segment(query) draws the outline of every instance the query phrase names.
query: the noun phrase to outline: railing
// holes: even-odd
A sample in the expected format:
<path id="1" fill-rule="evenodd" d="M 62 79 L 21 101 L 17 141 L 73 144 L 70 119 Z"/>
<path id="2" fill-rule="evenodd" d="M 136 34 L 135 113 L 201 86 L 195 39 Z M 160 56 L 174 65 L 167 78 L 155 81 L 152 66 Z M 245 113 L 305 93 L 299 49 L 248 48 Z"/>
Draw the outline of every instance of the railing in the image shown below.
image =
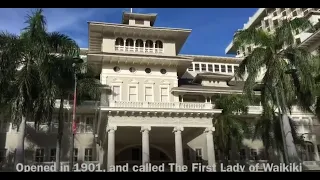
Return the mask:
<path id="1" fill-rule="evenodd" d="M 120 101 L 113 101 L 108 105 L 111 107 L 116 107 L 135 108 L 155 108 L 166 109 L 213 109 L 213 104 L 209 103 L 203 103 L 175 102 L 140 102 Z"/>
<path id="2" fill-rule="evenodd" d="M 122 46 L 116 45 L 115 47 L 115 51 L 118 51 L 133 52 L 150 53 L 155 53 L 159 54 L 163 53 L 163 48 L 154 48 L 142 47 L 126 46 Z"/>
<path id="3" fill-rule="evenodd" d="M 81 106 L 90 106 L 94 107 L 98 104 L 97 101 L 93 101 L 89 100 L 91 101 L 82 101 L 80 105 Z M 64 108 L 71 108 L 73 105 L 73 100 L 67 101 L 69 100 L 65 100 L 63 104 L 64 104 Z M 60 104 L 60 99 L 57 99 L 55 102 L 55 108 L 59 108 Z"/>

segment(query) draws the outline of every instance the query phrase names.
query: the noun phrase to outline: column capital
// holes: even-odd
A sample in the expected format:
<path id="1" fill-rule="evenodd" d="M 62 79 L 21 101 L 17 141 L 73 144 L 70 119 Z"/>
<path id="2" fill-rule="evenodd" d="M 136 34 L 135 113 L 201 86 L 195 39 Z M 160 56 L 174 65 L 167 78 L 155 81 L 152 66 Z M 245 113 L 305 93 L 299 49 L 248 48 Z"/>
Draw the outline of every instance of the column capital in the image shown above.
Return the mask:
<path id="1" fill-rule="evenodd" d="M 173 132 L 179 132 L 184 131 L 184 127 L 180 126 L 176 126 L 178 127 L 174 127 Z"/>
<path id="2" fill-rule="evenodd" d="M 206 133 L 213 133 L 215 131 L 215 127 L 208 127 L 203 131 Z"/>
<path id="3" fill-rule="evenodd" d="M 148 131 L 146 132 L 151 131 L 151 126 L 142 126 L 141 129 L 140 133 L 141 132 Z"/>
<path id="4" fill-rule="evenodd" d="M 106 131 L 108 132 L 112 131 L 116 131 L 117 130 L 117 126 L 111 125 L 112 126 L 107 126 Z"/>

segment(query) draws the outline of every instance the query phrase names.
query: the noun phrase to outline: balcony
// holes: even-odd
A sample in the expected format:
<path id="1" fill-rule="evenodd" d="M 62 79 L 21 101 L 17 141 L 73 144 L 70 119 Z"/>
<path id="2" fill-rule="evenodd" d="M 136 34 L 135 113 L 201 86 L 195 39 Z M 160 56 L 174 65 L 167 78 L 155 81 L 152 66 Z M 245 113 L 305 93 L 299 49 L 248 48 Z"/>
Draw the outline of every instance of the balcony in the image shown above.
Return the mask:
<path id="1" fill-rule="evenodd" d="M 201 103 L 181 102 L 140 102 L 120 101 L 112 101 L 111 103 L 110 101 L 109 107 L 122 108 L 141 108 L 160 109 L 187 109 L 208 110 L 213 109 L 213 104 L 209 103 Z"/>
<path id="2" fill-rule="evenodd" d="M 116 45 L 115 47 L 115 51 L 130 52 L 146 53 L 150 53 L 161 54 L 163 53 L 163 48 L 152 48 L 142 47 L 126 46 Z"/>

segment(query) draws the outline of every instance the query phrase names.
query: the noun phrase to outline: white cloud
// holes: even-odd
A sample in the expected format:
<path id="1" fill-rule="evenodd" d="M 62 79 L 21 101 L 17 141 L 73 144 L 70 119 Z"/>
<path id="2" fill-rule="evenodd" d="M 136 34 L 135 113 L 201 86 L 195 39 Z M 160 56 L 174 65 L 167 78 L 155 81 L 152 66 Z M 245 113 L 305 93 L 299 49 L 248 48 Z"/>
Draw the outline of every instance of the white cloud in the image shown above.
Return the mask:
<path id="1" fill-rule="evenodd" d="M 87 39 L 88 41 L 87 32 L 87 21 L 96 21 L 95 17 L 102 16 L 100 15 L 106 16 L 110 15 L 114 13 L 119 12 L 119 13 L 123 10 L 128 10 L 123 8 L 62 8 L 44 8 L 44 14 L 47 20 L 48 31 L 59 31 L 64 33 L 68 32 L 67 34 L 77 41 L 81 47 L 87 46 Z M 32 9 L 22 8 L 0 8 L 0 30 L 5 30 L 11 33 L 20 34 L 21 30 L 26 26 L 24 23 L 26 19 L 26 15 L 31 13 Z M 139 11 L 143 11 L 140 8 Z"/>

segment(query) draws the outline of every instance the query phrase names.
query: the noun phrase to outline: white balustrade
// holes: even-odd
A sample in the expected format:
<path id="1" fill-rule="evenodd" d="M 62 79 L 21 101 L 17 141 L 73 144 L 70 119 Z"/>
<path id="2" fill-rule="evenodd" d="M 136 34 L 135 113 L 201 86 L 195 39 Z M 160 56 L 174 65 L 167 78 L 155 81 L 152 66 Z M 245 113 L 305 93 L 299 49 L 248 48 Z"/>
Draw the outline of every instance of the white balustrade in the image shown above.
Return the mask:
<path id="1" fill-rule="evenodd" d="M 124 46 L 116 45 L 115 47 L 115 51 L 133 52 L 149 53 L 153 53 L 160 54 L 164 52 L 163 49 L 164 48 L 155 48 L 151 47 L 153 48 L 144 47 L 146 48 L 142 47 L 128 46 Z"/>
<path id="2" fill-rule="evenodd" d="M 201 103 L 181 102 L 140 102 L 120 101 L 111 101 L 109 105 L 111 107 L 117 107 L 136 108 L 153 108 L 158 109 L 156 108 L 163 109 L 213 109 L 213 104 L 209 103 Z"/>

